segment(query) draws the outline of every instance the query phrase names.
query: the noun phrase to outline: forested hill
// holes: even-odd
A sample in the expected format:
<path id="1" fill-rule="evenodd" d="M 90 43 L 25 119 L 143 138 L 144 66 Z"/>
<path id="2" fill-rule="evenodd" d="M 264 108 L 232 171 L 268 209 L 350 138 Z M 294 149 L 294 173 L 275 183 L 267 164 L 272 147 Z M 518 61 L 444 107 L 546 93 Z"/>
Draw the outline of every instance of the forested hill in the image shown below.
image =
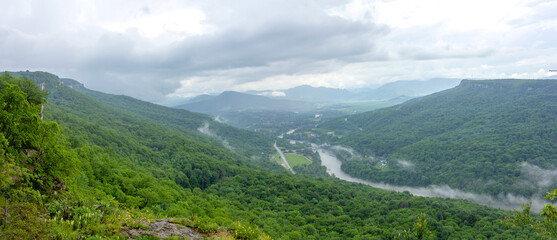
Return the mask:
<path id="1" fill-rule="evenodd" d="M 34 80 L 40 83 L 44 82 L 49 93 L 44 110 L 44 121 L 38 117 L 46 96 L 30 79 L 18 79 L 5 74 L 0 76 L 0 170 L 2 174 L 0 180 L 1 199 L 0 237 L 10 239 L 126 239 L 130 229 L 150 229 L 146 225 L 155 218 L 173 217 L 173 222 L 188 227 L 212 237 L 227 239 L 450 239 L 456 238 L 477 239 L 522 239 L 535 238 L 535 233 L 525 228 L 508 228 L 500 222 L 511 213 L 482 206 L 461 200 L 433 199 L 412 196 L 407 193 L 395 193 L 330 178 L 311 178 L 283 172 L 276 174 L 255 165 L 244 157 L 194 131 L 188 133 L 164 122 L 159 122 L 105 104 L 65 86 L 55 75 L 40 73 L 44 78 Z M 153 236 L 143 236 L 138 239 L 153 239 Z"/>
<path id="2" fill-rule="evenodd" d="M 545 193 L 557 181 L 551 173 L 557 166 L 557 80 L 518 80 L 504 79 L 479 81 L 463 80 L 460 85 L 452 89 L 409 101 L 393 107 L 337 119 L 320 125 L 320 132 L 334 132 L 336 137 L 328 136 L 332 142 L 352 147 L 363 154 L 387 157 L 391 162 L 387 168 L 378 168 L 368 160 L 346 161 L 342 167 L 352 175 L 376 181 L 407 185 L 447 184 L 452 187 L 470 191 L 494 194 L 510 192 L 527 195 L 539 192 Z"/>
<path id="3" fill-rule="evenodd" d="M 88 102 L 93 99 L 105 104 L 94 104 L 94 108 L 89 110 L 87 114 L 95 115 L 95 113 L 108 111 L 117 115 L 110 118 L 118 118 L 122 114 L 134 115 L 133 119 L 142 119 L 153 124 L 164 125 L 177 131 L 199 140 L 204 141 L 208 139 L 205 135 L 200 137 L 201 132 L 220 144 L 243 156 L 254 161 L 258 164 L 271 169 L 278 167 L 268 162 L 267 155 L 275 151 L 273 145 L 275 138 L 245 130 L 240 129 L 214 121 L 213 117 L 203 114 L 182 110 L 175 109 L 139 100 L 128 96 L 108 94 L 88 89 L 82 84 L 75 80 L 64 78 L 60 79 L 56 76 L 45 72 L 19 72 L 11 74 L 18 76 L 24 76 L 34 80 L 39 84 L 44 81 L 50 81 L 57 84 L 53 85 L 50 98 L 52 103 L 69 107 L 76 110 L 80 109 L 85 110 L 81 104 L 77 100 Z M 70 92 L 69 88 L 93 98 L 85 100 L 84 96 L 80 96 Z M 54 88 L 65 84 L 68 88 Z M 68 95 L 76 95 L 68 98 L 61 97 Z M 102 110 L 96 107 L 104 106 Z"/>

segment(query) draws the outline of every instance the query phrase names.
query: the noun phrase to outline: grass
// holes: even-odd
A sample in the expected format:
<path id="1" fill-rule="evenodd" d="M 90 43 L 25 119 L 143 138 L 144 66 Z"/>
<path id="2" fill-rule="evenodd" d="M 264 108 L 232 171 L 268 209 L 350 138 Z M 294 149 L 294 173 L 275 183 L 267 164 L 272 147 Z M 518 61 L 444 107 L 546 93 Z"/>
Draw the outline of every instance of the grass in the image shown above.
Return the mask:
<path id="1" fill-rule="evenodd" d="M 297 154 L 291 153 L 286 153 L 285 156 L 288 162 L 291 167 L 302 165 L 306 165 L 311 163 L 311 161 L 307 158 L 303 156 Z"/>

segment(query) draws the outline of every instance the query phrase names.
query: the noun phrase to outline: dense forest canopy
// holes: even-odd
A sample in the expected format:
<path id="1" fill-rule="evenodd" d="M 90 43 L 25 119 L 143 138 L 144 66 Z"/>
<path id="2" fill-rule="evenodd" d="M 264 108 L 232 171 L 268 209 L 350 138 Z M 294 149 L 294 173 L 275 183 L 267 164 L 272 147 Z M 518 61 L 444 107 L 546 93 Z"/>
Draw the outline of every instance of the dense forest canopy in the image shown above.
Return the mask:
<path id="1" fill-rule="evenodd" d="M 38 72 L 34 77 L 38 84 L 45 83 L 49 93 L 44 110 L 45 121 L 40 119 L 40 105 L 45 103 L 44 92 L 32 84 L 30 89 L 19 86 L 29 79 L 2 75 L 0 80 L 2 146 L 1 179 L 3 211 L 0 227 L 1 236 L 11 238 L 79 239 L 94 236 L 98 238 L 118 237 L 122 228 L 144 228 L 148 219 L 174 217 L 175 221 L 207 234 L 220 233 L 235 239 L 263 239 L 271 237 L 278 239 L 451 239 L 456 238 L 479 239 L 522 239 L 535 238 L 536 234 L 528 227 L 508 227 L 500 221 L 511 213 L 473 204 L 467 201 L 416 197 L 406 193 L 395 193 L 325 177 L 313 177 L 301 174 L 293 176 L 285 171 L 272 173 L 258 162 L 227 149 L 221 143 L 194 131 L 186 131 L 182 127 L 105 104 L 63 85 L 56 76 Z M 204 116 L 193 114 L 191 121 Z M 30 95 L 43 97 L 29 98 Z"/>
<path id="2" fill-rule="evenodd" d="M 321 124 L 316 130 L 328 141 L 354 148 L 363 155 L 387 158 L 391 163 L 388 168 L 380 168 L 375 164 L 377 159 L 362 158 L 344 162 L 343 169 L 352 175 L 371 180 L 403 185 L 426 186 L 432 184 L 447 184 L 454 188 L 496 195 L 502 193 L 513 193 L 528 196 L 540 192 L 542 197 L 552 186 L 548 184 L 557 180 L 550 176 L 544 181 L 540 177 L 545 172 L 552 171 L 557 165 L 557 81 L 553 80 L 508 80 L 463 81 L 458 87 L 406 102 L 396 106 L 366 113 L 344 117 Z M 335 136 L 325 134 L 333 131 Z M 405 165 L 399 162 L 411 163 Z"/>

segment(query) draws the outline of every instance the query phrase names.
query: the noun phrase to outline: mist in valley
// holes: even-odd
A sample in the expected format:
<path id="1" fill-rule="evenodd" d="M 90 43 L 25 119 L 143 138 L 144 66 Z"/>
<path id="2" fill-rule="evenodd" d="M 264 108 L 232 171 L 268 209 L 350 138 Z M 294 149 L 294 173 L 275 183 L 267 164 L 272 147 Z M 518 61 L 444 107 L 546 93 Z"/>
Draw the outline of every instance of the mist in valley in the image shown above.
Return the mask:
<path id="1" fill-rule="evenodd" d="M 313 147 L 319 154 L 323 165 L 327 168 L 327 172 L 331 175 L 343 180 L 364 184 L 381 189 L 399 192 L 408 192 L 413 195 L 425 197 L 436 197 L 468 200 L 483 205 L 508 210 L 521 209 L 524 204 L 531 202 L 532 211 L 536 212 L 540 212 L 544 205 L 551 202 L 543 199 L 543 193 L 535 194 L 529 197 L 520 196 L 510 193 L 505 194 L 501 193 L 495 196 L 484 194 L 473 193 L 451 188 L 447 185 L 432 185 L 425 187 L 397 186 L 395 185 L 368 181 L 350 176 L 341 169 L 341 161 L 335 156 L 334 151 L 343 150 L 355 155 L 355 151 L 349 148 L 341 146 L 319 145 L 314 144 Z M 542 169 L 534 165 L 523 163 L 520 168 L 525 173 L 528 183 L 536 184 L 541 187 L 546 187 L 551 184 L 557 175 L 554 171 Z M 405 160 L 394 160 L 402 167 L 408 169 L 416 168 L 415 164 Z"/>
<path id="2" fill-rule="evenodd" d="M 211 125 L 207 122 L 203 122 L 205 123 L 197 129 L 200 132 L 212 138 L 219 140 L 225 148 L 232 151 L 234 150 L 227 140 L 217 135 L 214 131 L 209 128 L 210 126 Z"/>

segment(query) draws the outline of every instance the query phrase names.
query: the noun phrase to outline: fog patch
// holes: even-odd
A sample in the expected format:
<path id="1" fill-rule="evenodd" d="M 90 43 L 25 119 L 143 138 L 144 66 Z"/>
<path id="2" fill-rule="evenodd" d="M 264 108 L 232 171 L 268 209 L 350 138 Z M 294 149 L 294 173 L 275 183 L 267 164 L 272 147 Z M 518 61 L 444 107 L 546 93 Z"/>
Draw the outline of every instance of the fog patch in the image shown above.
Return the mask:
<path id="1" fill-rule="evenodd" d="M 217 136 L 213 131 L 209 129 L 209 124 L 208 122 L 204 122 L 203 126 L 199 127 L 197 130 L 202 133 L 208 136 L 213 137 L 217 137 Z"/>
<path id="2" fill-rule="evenodd" d="M 345 151 L 351 154 L 352 157 L 357 156 L 359 156 L 353 149 L 346 147 L 336 145 L 329 147 L 333 150 L 338 151 Z"/>
<path id="3" fill-rule="evenodd" d="M 402 169 L 411 171 L 415 169 L 415 167 L 416 167 L 414 163 L 404 160 L 400 159 L 398 159 L 394 161 L 398 162 L 397 163 Z"/>
<path id="4" fill-rule="evenodd" d="M 232 147 L 226 139 L 222 138 L 209 128 L 210 124 L 208 122 L 204 122 L 204 124 L 196 130 L 208 136 L 216 139 L 220 141 L 224 147 L 231 151 L 233 151 L 233 149 Z"/>
<path id="5" fill-rule="evenodd" d="M 214 119 L 214 121 L 215 121 L 219 123 L 225 123 L 225 121 L 219 116 L 221 115 L 217 115 Z"/>
<path id="6" fill-rule="evenodd" d="M 322 164 L 327 168 L 327 173 L 340 179 L 351 182 L 362 183 L 377 188 L 399 192 L 408 192 L 415 196 L 430 197 L 438 197 L 468 200 L 479 204 L 502 209 L 510 210 L 522 208 L 521 204 L 532 202 L 532 211 L 536 212 L 540 212 L 544 205 L 550 202 L 543 199 L 543 196 L 535 194 L 529 197 L 518 196 L 510 193 L 505 194 L 501 193 L 495 196 L 484 194 L 480 194 L 454 189 L 446 185 L 432 185 L 425 187 L 420 187 L 400 186 L 382 183 L 373 182 L 353 177 L 341 170 L 341 163 L 329 149 L 340 148 L 336 146 L 332 147 L 326 145 L 318 146 L 314 144 L 312 146 L 317 150 L 320 156 Z"/>
<path id="7" fill-rule="evenodd" d="M 505 194 L 501 193 L 496 196 L 493 196 L 485 194 L 480 194 L 454 189 L 446 185 L 432 185 L 425 187 L 391 186 L 393 185 L 372 183 L 374 184 L 372 186 L 388 190 L 393 190 L 398 192 L 407 191 L 417 196 L 430 197 L 438 197 L 469 200 L 473 202 L 492 207 L 509 210 L 517 209 L 521 209 L 523 204 L 530 202 L 532 202 L 532 211 L 536 212 L 540 212 L 544 205 L 549 202 L 544 200 L 541 196 L 535 195 L 528 197 L 518 196 L 511 193 Z"/>
<path id="8" fill-rule="evenodd" d="M 496 196 L 493 196 L 485 194 L 480 194 L 454 189 L 446 185 L 432 185 L 424 187 L 397 186 L 389 184 L 371 182 L 371 181 L 362 180 L 359 182 L 377 188 L 399 192 L 402 192 L 406 191 L 416 196 L 429 197 L 437 197 L 468 200 L 483 205 L 508 210 L 521 209 L 523 204 L 530 202 L 532 202 L 532 211 L 536 212 L 540 212 L 544 205 L 549 202 L 544 200 L 541 196 L 535 195 L 528 197 L 518 196 L 511 193 L 505 194 L 501 193 Z"/>
<path id="9" fill-rule="evenodd" d="M 222 143 L 224 147 L 232 151 L 233 149 L 229 143 L 225 138 L 223 141 L 222 139 Z"/>
<path id="10" fill-rule="evenodd" d="M 263 96 L 276 97 L 284 97 L 287 95 L 284 92 L 280 91 L 264 91 L 266 92 L 262 92 L 257 95 L 259 95 Z"/>
<path id="11" fill-rule="evenodd" d="M 520 166 L 524 177 L 526 178 L 522 183 L 530 186 L 534 186 L 538 188 L 545 188 L 550 186 L 557 181 L 557 169 L 551 169 L 549 170 L 543 169 L 535 165 L 527 163 L 528 162 L 523 162 Z"/>

